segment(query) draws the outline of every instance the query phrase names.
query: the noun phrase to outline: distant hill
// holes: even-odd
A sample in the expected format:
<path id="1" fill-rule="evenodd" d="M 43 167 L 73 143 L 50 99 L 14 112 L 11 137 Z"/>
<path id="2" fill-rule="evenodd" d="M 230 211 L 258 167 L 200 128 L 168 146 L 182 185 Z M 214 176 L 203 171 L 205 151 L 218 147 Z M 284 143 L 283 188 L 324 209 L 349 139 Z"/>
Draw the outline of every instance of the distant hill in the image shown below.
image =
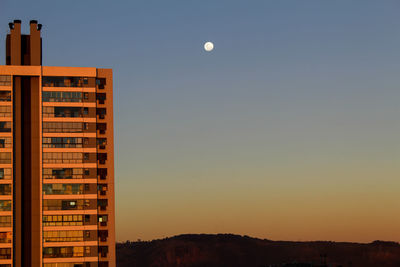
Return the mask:
<path id="1" fill-rule="evenodd" d="M 206 234 L 196 235 L 181 235 L 169 238 L 147 242 L 127 242 L 117 244 L 117 267 L 256 267 L 279 266 L 329 266 L 376 267 L 400 267 L 400 243 L 377 241 L 367 244 L 317 241 L 319 242 L 296 242 L 264 240 L 250 237 L 227 234 L 210 235 Z"/>

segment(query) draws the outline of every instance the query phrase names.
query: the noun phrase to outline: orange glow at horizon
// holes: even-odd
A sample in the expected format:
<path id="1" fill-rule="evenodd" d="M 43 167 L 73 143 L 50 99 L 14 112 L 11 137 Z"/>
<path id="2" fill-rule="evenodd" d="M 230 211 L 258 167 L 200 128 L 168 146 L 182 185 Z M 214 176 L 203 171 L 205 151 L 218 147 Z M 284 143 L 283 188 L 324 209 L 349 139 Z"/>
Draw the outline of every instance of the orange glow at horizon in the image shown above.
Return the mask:
<path id="1" fill-rule="evenodd" d="M 149 190 L 132 194 L 126 199 L 118 198 L 117 221 L 117 240 L 150 240 L 188 233 L 230 233 L 274 240 L 308 241 L 319 240 L 358 242 L 368 243 L 377 240 L 400 241 L 400 235 L 397 230 L 400 220 L 398 212 L 398 198 L 395 190 L 399 184 L 389 169 L 387 164 L 374 165 L 366 166 L 362 168 L 346 166 L 346 171 L 325 166 L 306 166 L 286 169 L 282 166 L 266 170 L 253 166 L 254 179 L 246 179 L 246 173 L 251 173 L 232 165 L 230 172 L 223 168 L 196 175 L 192 173 L 181 173 L 182 177 L 176 177 L 167 184 L 154 185 L 150 181 L 141 181 L 140 188 Z M 162 175 L 154 173 L 154 178 Z M 121 210 L 130 210 L 122 214 Z M 375 177 L 386 177 L 379 180 Z M 125 188 L 119 188 L 122 192 Z"/>

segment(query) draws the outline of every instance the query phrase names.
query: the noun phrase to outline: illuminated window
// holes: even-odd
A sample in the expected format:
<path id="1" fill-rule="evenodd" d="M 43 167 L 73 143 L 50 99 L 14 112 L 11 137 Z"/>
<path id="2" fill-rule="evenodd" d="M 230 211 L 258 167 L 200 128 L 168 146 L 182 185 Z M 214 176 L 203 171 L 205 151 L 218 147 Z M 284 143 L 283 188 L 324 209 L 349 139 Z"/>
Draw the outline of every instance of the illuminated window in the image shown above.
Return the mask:
<path id="1" fill-rule="evenodd" d="M 0 211 L 11 211 L 11 201 L 9 200 L 0 200 Z"/>

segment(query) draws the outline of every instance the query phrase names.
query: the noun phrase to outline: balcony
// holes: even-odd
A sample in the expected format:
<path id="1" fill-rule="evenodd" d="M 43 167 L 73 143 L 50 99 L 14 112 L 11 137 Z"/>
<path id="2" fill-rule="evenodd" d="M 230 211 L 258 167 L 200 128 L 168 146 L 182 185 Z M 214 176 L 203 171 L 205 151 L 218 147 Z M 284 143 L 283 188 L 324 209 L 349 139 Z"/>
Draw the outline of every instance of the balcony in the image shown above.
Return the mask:
<path id="1" fill-rule="evenodd" d="M 99 150 L 104 150 L 106 149 L 107 139 L 105 138 L 97 138 L 97 146 Z"/>
<path id="2" fill-rule="evenodd" d="M 100 211 L 106 211 L 107 209 L 108 204 L 108 200 L 106 199 L 98 199 L 97 201 L 98 207 Z"/>
<path id="3" fill-rule="evenodd" d="M 99 246 L 99 257 L 106 258 L 108 254 L 108 246 Z"/>
<path id="4" fill-rule="evenodd" d="M 0 86 L 11 86 L 11 75 L 0 75 Z"/>
<path id="5" fill-rule="evenodd" d="M 98 108 L 96 109 L 97 119 L 100 120 L 104 120 L 106 117 L 106 109 L 104 108 Z"/>
<path id="6" fill-rule="evenodd" d="M 108 188 L 107 184 L 98 184 L 97 187 L 99 195 L 100 196 L 106 196 L 107 194 Z"/>
<path id="7" fill-rule="evenodd" d="M 44 76 L 42 79 L 42 86 L 45 87 L 91 87 L 93 88 L 97 82 L 94 77 L 67 77 L 57 76 L 59 77 L 53 76 Z"/>
<path id="8" fill-rule="evenodd" d="M 98 164 L 101 165 L 105 165 L 107 161 L 107 153 L 98 153 L 97 156 Z"/>
<path id="9" fill-rule="evenodd" d="M 11 91 L 0 91 L 0 102 L 11 102 Z"/>
<path id="10" fill-rule="evenodd" d="M 105 89 L 106 83 L 106 79 L 104 78 L 98 78 L 97 77 L 96 82 L 97 89 L 101 89 L 99 90 Z"/>
<path id="11" fill-rule="evenodd" d="M 107 176 L 107 169 L 105 168 L 99 168 L 97 171 L 98 179 L 102 180 L 106 180 Z"/>
<path id="12" fill-rule="evenodd" d="M 97 133 L 101 135 L 107 134 L 106 133 L 106 127 L 107 129 L 106 123 L 97 123 L 96 129 L 97 127 Z"/>
<path id="13" fill-rule="evenodd" d="M 0 233 L 0 243 L 4 244 L 5 243 L 11 243 L 12 241 L 12 237 L 10 237 L 8 233 Z"/>
<path id="14" fill-rule="evenodd" d="M 104 93 L 97 93 L 96 96 L 98 106 L 102 106 L 106 104 L 106 94 Z"/>
<path id="15" fill-rule="evenodd" d="M 98 219 L 98 223 L 99 221 L 100 226 L 107 226 L 108 216 L 106 215 L 98 215 L 97 217 Z"/>
<path id="16" fill-rule="evenodd" d="M 107 242 L 108 234 L 108 230 L 99 230 L 98 233 L 98 238 L 100 242 Z"/>

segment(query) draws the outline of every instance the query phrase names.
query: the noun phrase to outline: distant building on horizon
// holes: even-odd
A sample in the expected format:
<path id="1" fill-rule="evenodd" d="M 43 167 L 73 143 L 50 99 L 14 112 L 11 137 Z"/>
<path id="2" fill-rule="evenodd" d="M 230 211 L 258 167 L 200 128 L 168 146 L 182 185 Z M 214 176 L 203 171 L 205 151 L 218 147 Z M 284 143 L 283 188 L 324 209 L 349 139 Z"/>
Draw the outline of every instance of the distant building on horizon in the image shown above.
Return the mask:
<path id="1" fill-rule="evenodd" d="M 34 20 L 30 20 L 30 35 L 21 35 L 21 20 L 16 20 L 8 25 L 10 30 L 6 40 L 6 65 L 0 66 L 0 267 L 115 267 L 114 153 L 113 134 L 113 81 L 111 69 L 72 67 L 54 67 L 42 66 L 42 42 L 40 34 L 42 26 Z M 66 41 L 75 42 L 79 41 L 66 35 Z"/>

